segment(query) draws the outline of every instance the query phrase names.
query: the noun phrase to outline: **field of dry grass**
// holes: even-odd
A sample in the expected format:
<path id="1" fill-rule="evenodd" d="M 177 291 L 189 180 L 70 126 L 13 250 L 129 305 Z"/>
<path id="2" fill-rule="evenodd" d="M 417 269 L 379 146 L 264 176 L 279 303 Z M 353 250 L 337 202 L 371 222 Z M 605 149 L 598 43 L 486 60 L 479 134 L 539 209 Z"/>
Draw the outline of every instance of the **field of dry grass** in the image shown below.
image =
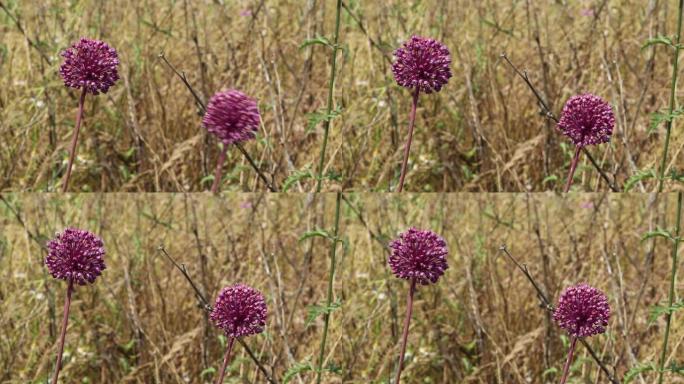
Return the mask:
<path id="1" fill-rule="evenodd" d="M 631 176 L 657 169 L 664 141 L 663 124 L 650 133 L 651 114 L 668 106 L 673 51 L 660 44 L 641 49 L 647 39 L 675 34 L 677 2 L 673 0 L 579 0 L 575 1 L 487 0 L 395 0 L 368 2 L 347 0 L 342 14 L 335 105 L 341 114 L 333 119 L 326 161 L 325 190 L 387 191 L 397 185 L 410 105 L 410 92 L 397 86 L 390 71 L 391 52 L 414 33 L 441 39 L 451 49 L 454 76 L 442 92 L 421 97 L 406 186 L 406 191 L 520 191 L 561 190 L 573 149 L 542 116 L 533 94 L 499 55 L 504 52 L 519 68 L 528 70 L 530 78 L 556 115 L 570 95 L 590 91 L 609 101 L 616 115 L 616 129 L 611 143 L 589 149 L 608 176 L 620 189 Z M 71 186 L 71 191 L 195 191 L 208 189 L 219 149 L 216 140 L 205 133 L 194 100 L 183 84 L 159 58 L 161 51 L 187 78 L 205 102 L 214 92 L 227 88 L 238 88 L 259 99 L 263 122 L 257 140 L 245 146 L 267 175 L 282 187 L 288 179 L 291 190 L 312 191 L 322 138 L 322 124 L 308 124 L 326 105 L 331 50 L 317 44 L 299 48 L 306 39 L 333 35 L 335 12 L 333 0 L 251 0 L 229 1 L 154 0 L 136 1 L 33 1 L 1 0 L 0 23 L 0 190 L 57 191 L 66 166 L 67 149 L 76 113 L 78 94 L 65 89 L 58 73 L 61 52 L 82 35 L 103 40 L 119 50 L 121 80 L 105 95 L 86 98 L 85 119 Z M 226 167 L 223 190 L 252 191 L 265 189 L 239 152 L 231 149 Z M 584 156 L 574 183 L 577 190 L 602 191 L 608 188 Z M 684 134 L 674 128 L 668 164 L 670 170 L 684 170 Z M 635 191 L 653 191 L 656 184 L 652 177 L 632 185 Z M 666 190 L 681 188 L 669 181 Z"/>
<path id="2" fill-rule="evenodd" d="M 532 286 L 498 249 L 503 243 L 518 260 L 527 264 L 532 274 L 555 303 L 562 288 L 583 280 L 605 291 L 613 312 L 607 333 L 588 340 L 604 363 L 625 384 L 625 372 L 641 364 L 657 362 L 662 342 L 663 316 L 649 324 L 649 310 L 667 298 L 671 248 L 665 239 L 641 240 L 646 231 L 674 227 L 675 195 L 589 194 L 562 198 L 550 194 L 512 195 L 436 194 L 410 195 L 348 194 L 342 202 L 335 295 L 342 307 L 332 313 L 326 360 L 325 383 L 387 383 L 395 368 L 408 283 L 393 276 L 387 266 L 386 242 L 410 226 L 433 229 L 448 241 L 450 267 L 438 284 L 418 289 L 411 328 L 404 383 L 557 383 L 567 348 L 567 339 L 539 306 Z M 229 194 L 221 197 L 161 194 L 54 195 L 10 194 L 0 200 L 0 383 L 45 383 L 53 365 L 65 284 L 50 277 L 42 264 L 45 242 L 66 226 L 77 226 L 98 233 L 105 242 L 107 268 L 96 284 L 76 289 L 67 338 L 62 383 L 210 383 L 222 357 L 222 339 L 198 306 L 190 286 L 158 249 L 161 243 L 175 260 L 184 263 L 199 288 L 212 300 L 221 287 L 239 281 L 263 290 L 270 310 L 265 333 L 245 340 L 274 380 L 284 384 L 287 371 L 317 360 L 323 320 L 319 317 L 306 327 L 308 307 L 324 301 L 327 285 L 329 242 L 321 238 L 298 240 L 308 231 L 331 228 L 335 203 L 334 194 L 309 195 Z M 226 383 L 262 383 L 266 381 L 244 350 L 238 346 Z M 572 383 L 607 383 L 585 348 L 580 347 L 572 371 Z M 673 323 L 667 363 L 683 363 L 684 324 L 679 314 Z M 313 383 L 314 374 L 305 370 L 289 379 L 289 383 Z M 648 371 L 634 377 L 631 383 L 655 383 L 655 374 Z M 680 376 L 667 376 L 667 383 L 684 383 Z"/>

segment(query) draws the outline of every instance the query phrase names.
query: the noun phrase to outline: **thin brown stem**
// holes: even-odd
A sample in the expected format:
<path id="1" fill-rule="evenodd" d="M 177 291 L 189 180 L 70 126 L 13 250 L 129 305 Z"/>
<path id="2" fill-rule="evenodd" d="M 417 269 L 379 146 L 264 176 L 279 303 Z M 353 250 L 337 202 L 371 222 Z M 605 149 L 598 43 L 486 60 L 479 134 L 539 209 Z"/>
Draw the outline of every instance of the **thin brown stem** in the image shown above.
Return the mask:
<path id="1" fill-rule="evenodd" d="M 68 285 L 66 297 L 64 306 L 63 315 L 62 325 L 59 342 L 58 348 L 58 352 L 55 370 L 51 383 L 56 384 L 57 382 L 62 365 L 62 359 L 64 347 L 68 321 L 69 310 L 70 308 L 71 298 L 73 291 L 73 280 L 69 280 Z"/>
<path id="2" fill-rule="evenodd" d="M 567 380 L 569 372 L 569 369 L 572 361 L 577 339 L 576 337 L 572 337 L 571 342 L 571 344 L 568 353 L 567 359 L 563 369 L 563 374 L 561 379 L 560 384 L 565 384 Z"/>
<path id="3" fill-rule="evenodd" d="M 85 97 L 86 97 L 86 88 L 84 87 L 81 94 L 79 101 L 78 113 L 77 114 L 75 126 L 73 133 L 70 149 L 69 162 L 68 160 L 67 170 L 64 179 L 62 188 L 62 192 L 67 192 L 68 188 L 68 185 L 71 174 L 73 162 L 74 162 L 81 122 L 83 113 Z"/>
<path id="4" fill-rule="evenodd" d="M 224 357 L 223 362 L 216 384 L 222 384 L 225 376 L 225 372 L 229 361 L 230 354 L 232 350 L 234 344 L 235 338 L 231 337 L 227 348 Z"/>
<path id="5" fill-rule="evenodd" d="M 404 181 L 406 174 L 407 170 L 407 166 L 412 139 L 415 123 L 417 105 L 419 97 L 419 88 L 416 88 L 413 93 L 412 106 L 409 119 L 409 127 L 407 140 L 405 145 L 404 154 L 401 171 L 399 184 L 396 192 L 401 192 L 403 188 Z"/>
<path id="6" fill-rule="evenodd" d="M 412 312 L 413 300 L 417 282 L 415 278 L 411 280 L 411 285 L 408 296 L 407 301 L 407 310 L 403 329 L 401 351 L 399 357 L 399 362 L 395 380 L 394 384 L 399 384 L 404 362 L 404 357 L 406 349 L 410 322 Z"/>
<path id="7" fill-rule="evenodd" d="M 582 147 L 581 146 L 577 146 L 572 160 L 570 169 L 568 174 L 566 183 L 564 189 L 564 193 L 567 193 L 571 187 L 575 171 L 578 164 L 579 159 Z"/>
<path id="8" fill-rule="evenodd" d="M 228 147 L 227 145 L 223 144 L 223 147 L 218 158 L 214 176 L 214 180 L 211 189 L 212 194 L 218 193 L 220 184 L 221 184 L 222 174 L 223 163 L 225 162 L 226 155 Z"/>

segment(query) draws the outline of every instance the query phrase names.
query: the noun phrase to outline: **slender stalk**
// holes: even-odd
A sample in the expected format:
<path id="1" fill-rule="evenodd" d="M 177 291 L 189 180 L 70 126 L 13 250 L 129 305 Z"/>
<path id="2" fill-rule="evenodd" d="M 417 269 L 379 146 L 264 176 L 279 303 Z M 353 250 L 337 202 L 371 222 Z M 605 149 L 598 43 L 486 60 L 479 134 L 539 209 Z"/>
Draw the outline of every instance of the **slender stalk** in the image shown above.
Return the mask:
<path id="1" fill-rule="evenodd" d="M 325 119 L 323 140 L 320 155 L 318 171 L 316 192 L 320 192 L 322 185 L 322 179 L 325 157 L 325 153 L 328 139 L 331 117 L 330 117 L 333 107 L 333 95 L 336 70 L 336 61 L 339 37 L 340 17 L 341 12 L 342 0 L 337 0 L 336 13 L 336 23 L 334 35 L 334 40 L 332 49 L 333 51 L 331 62 L 331 72 L 329 82 L 326 119 Z"/>
<path id="2" fill-rule="evenodd" d="M 219 156 L 216 167 L 215 171 L 214 180 L 211 189 L 211 193 L 218 193 L 220 184 L 222 177 L 222 173 L 223 163 L 225 162 L 228 146 L 224 144 Z"/>
<path id="3" fill-rule="evenodd" d="M 407 140 L 405 145 L 404 156 L 402 164 L 400 179 L 398 187 L 396 192 L 401 192 L 403 188 L 404 181 L 406 174 L 407 166 L 412 139 L 415 123 L 416 112 L 419 95 L 419 88 L 416 88 L 413 93 L 412 106 L 409 118 L 409 127 Z"/>
<path id="4" fill-rule="evenodd" d="M 676 280 L 677 267 L 678 263 L 677 259 L 679 242 L 681 241 L 680 236 L 681 224 L 682 208 L 683 192 L 679 192 L 678 197 L 675 232 L 675 238 L 672 253 L 672 268 L 670 280 L 669 300 L 668 308 L 672 307 L 674 301 Z M 663 345 L 660 358 L 659 369 L 659 375 L 658 384 L 662 384 L 663 382 L 664 368 L 671 322 L 672 322 L 673 312 L 668 311 L 666 319 L 666 324 Z"/>
<path id="5" fill-rule="evenodd" d="M 561 379 L 560 384 L 565 384 L 568 377 L 569 371 L 573 356 L 577 340 L 577 338 L 572 336 L 571 340 L 571 344 L 568 353 L 567 359 L 563 369 L 563 375 Z"/>
<path id="6" fill-rule="evenodd" d="M 577 145 L 576 150 L 574 156 L 572 160 L 570 169 L 568 175 L 565 187 L 564 188 L 564 193 L 568 192 L 572 184 L 573 178 L 578 162 L 581 152 L 582 147 Z"/>
<path id="7" fill-rule="evenodd" d="M 203 116 L 206 112 L 206 106 L 199 96 L 190 84 L 184 72 L 179 72 L 166 58 L 163 52 L 158 55 L 172 71 L 177 75 L 192 94 Z M 236 146 L 245 157 L 260 178 L 266 185 L 269 190 L 273 192 L 277 192 L 277 190 L 273 184 L 269 182 L 263 173 L 259 168 L 240 143 L 235 143 Z"/>
<path id="8" fill-rule="evenodd" d="M 216 384 L 220 384 L 223 383 L 224 378 L 226 369 L 229 361 L 229 357 L 232 350 L 234 344 L 235 338 L 231 337 L 227 348 L 224 357 L 223 362 Z"/>
<path id="9" fill-rule="evenodd" d="M 72 293 L 73 293 L 73 280 L 69 280 L 68 285 L 66 297 L 64 306 L 61 332 L 59 341 L 58 352 L 55 370 L 51 383 L 56 384 L 58 379 L 62 364 L 62 359 L 66 333 L 67 329 L 68 319 Z"/>
<path id="10" fill-rule="evenodd" d="M 408 296 L 407 301 L 407 310 L 403 329 L 401 350 L 399 358 L 399 362 L 395 380 L 394 384 L 399 384 L 404 362 L 404 357 L 406 349 L 410 322 L 412 312 L 413 300 L 417 282 L 415 278 L 411 280 L 411 285 Z"/>
<path id="11" fill-rule="evenodd" d="M 673 63 L 673 68 L 670 95 L 670 99 L 668 115 L 671 116 L 674 110 L 676 99 L 676 88 L 678 73 L 678 63 L 680 46 L 682 23 L 682 16 L 684 8 L 684 0 L 679 1 L 678 25 L 677 30 L 676 41 L 674 49 L 675 53 Z M 660 166 L 658 192 L 663 192 L 665 170 L 667 161 L 669 145 L 673 122 L 674 118 L 670 117 L 667 122 L 664 147 Z"/>
<path id="12" fill-rule="evenodd" d="M 330 308 L 333 298 L 333 287 L 336 262 L 336 251 L 338 239 L 340 210 L 340 206 L 342 194 L 339 191 L 336 195 L 335 219 L 334 228 L 334 237 L 330 252 L 330 268 L 328 282 L 328 286 L 326 308 Z M 322 368 L 324 360 L 325 347 L 331 313 L 326 311 L 324 318 L 323 336 L 321 342 L 318 366 L 317 371 L 317 378 L 316 383 L 320 384 L 322 376 Z"/>
<path id="13" fill-rule="evenodd" d="M 70 149 L 69 162 L 68 160 L 67 170 L 64 179 L 62 188 L 62 192 L 67 192 L 69 180 L 71 175 L 72 167 L 75 157 L 76 150 L 77 146 L 77 142 L 81 124 L 86 94 L 86 88 L 84 87 L 82 91 L 81 95 L 79 99 L 79 104 L 75 127 L 73 133 Z"/>

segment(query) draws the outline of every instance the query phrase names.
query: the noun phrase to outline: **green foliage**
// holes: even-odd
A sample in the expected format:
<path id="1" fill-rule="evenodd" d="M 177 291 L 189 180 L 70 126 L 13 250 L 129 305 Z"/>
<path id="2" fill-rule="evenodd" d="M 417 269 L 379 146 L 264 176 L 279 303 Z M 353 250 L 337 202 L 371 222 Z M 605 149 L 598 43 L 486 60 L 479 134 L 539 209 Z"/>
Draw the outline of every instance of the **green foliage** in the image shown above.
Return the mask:
<path id="1" fill-rule="evenodd" d="M 672 233 L 666 230 L 660 228 L 656 228 L 656 230 L 647 232 L 643 235 L 641 240 L 642 242 L 648 239 L 656 237 L 662 237 L 672 241 L 675 242 L 679 241 L 679 239 L 675 237 Z"/>
<path id="2" fill-rule="evenodd" d="M 664 122 L 671 122 L 676 118 L 684 114 L 684 108 L 679 108 L 672 111 L 672 113 L 663 112 L 659 111 L 652 114 L 651 117 L 651 121 L 647 132 L 649 135 L 653 133 L 658 127 L 658 126 Z"/>
<path id="3" fill-rule="evenodd" d="M 314 367 L 311 362 L 305 361 L 307 362 L 297 363 L 288 369 L 284 375 L 282 383 L 286 384 L 293 378 L 297 375 L 301 373 L 310 371 L 314 371 Z"/>
<path id="4" fill-rule="evenodd" d="M 630 191 L 638 182 L 643 181 L 647 179 L 656 178 L 656 174 L 655 170 L 651 169 L 644 170 L 640 170 L 635 174 L 628 178 L 624 186 L 624 192 Z"/>
<path id="5" fill-rule="evenodd" d="M 320 315 L 330 314 L 342 306 L 341 300 L 338 300 L 330 304 L 330 306 L 322 305 L 312 305 L 307 307 L 308 313 L 307 319 L 305 325 L 308 328 L 313 321 Z"/>
<path id="6" fill-rule="evenodd" d="M 323 36 L 318 36 L 312 39 L 307 39 L 299 46 L 299 50 L 309 46 L 316 45 L 321 45 L 333 48 L 334 44 L 327 38 Z"/>
<path id="7" fill-rule="evenodd" d="M 651 363 L 641 363 L 636 366 L 631 368 L 625 375 L 623 381 L 624 384 L 627 384 L 634 380 L 639 374 L 651 371 L 656 371 L 655 364 Z"/>
<path id="8" fill-rule="evenodd" d="M 318 124 L 322 123 L 320 122 L 330 121 L 338 116 L 342 114 L 342 107 L 338 107 L 337 109 L 332 111 L 328 114 L 325 110 L 321 110 L 313 112 L 307 114 L 308 122 L 306 131 L 306 135 L 312 132 Z"/>
<path id="9" fill-rule="evenodd" d="M 652 307 L 650 311 L 648 324 L 649 326 L 655 322 L 657 318 L 663 315 L 668 315 L 676 312 L 684 308 L 684 299 L 679 300 L 681 301 L 675 302 L 672 306 L 664 305 L 656 305 Z"/>
<path id="10" fill-rule="evenodd" d="M 672 48 L 681 48 L 681 44 L 679 46 L 673 42 L 672 38 L 671 38 L 667 36 L 659 35 L 654 38 L 647 39 L 647 41 L 643 44 L 641 48 L 642 50 L 648 47 L 658 45 L 664 45 L 668 46 Z"/>

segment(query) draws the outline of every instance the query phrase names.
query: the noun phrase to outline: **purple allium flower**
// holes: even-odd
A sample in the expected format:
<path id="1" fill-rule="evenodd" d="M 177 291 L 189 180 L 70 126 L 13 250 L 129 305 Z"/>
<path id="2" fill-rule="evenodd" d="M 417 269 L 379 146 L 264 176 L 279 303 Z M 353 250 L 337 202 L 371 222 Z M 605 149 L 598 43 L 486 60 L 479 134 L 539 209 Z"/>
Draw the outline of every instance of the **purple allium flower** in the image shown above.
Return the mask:
<path id="1" fill-rule="evenodd" d="M 553 315 L 554 319 L 559 326 L 567 331 L 571 336 L 578 337 L 585 337 L 594 335 L 604 333 L 610 317 L 610 308 L 605 294 L 599 290 L 583 283 L 569 287 L 562 293 Z"/>
<path id="2" fill-rule="evenodd" d="M 421 230 L 414 228 L 410 228 L 407 232 L 401 233 L 399 238 L 391 242 L 390 247 L 392 251 L 388 261 L 393 273 L 398 277 L 403 279 L 410 280 L 415 278 L 417 282 L 423 285 L 427 285 L 431 283 L 436 283 L 448 267 L 446 257 L 448 253 L 445 241 L 440 236 L 429 230 Z"/>
<path id="3" fill-rule="evenodd" d="M 117 68 L 119 61 L 116 50 L 105 43 L 101 41 L 83 38 L 60 54 L 66 59 L 60 68 L 60 74 L 64 80 L 66 86 L 79 89 L 85 88 L 87 92 L 91 93 L 95 95 L 101 92 L 106 93 L 111 86 L 119 79 Z"/>
<path id="4" fill-rule="evenodd" d="M 214 94 L 209 102 L 206 113 L 203 119 L 203 124 L 209 132 L 213 133 L 225 144 L 232 144 L 238 142 L 245 141 L 254 138 L 259 126 L 260 116 L 256 100 L 237 90 L 230 90 Z"/>
<path id="5" fill-rule="evenodd" d="M 433 39 L 414 36 L 393 53 L 396 59 L 392 66 L 392 71 L 397 82 L 401 86 L 408 88 L 414 89 L 418 88 L 421 92 L 430 93 L 439 91 L 448 81 L 452 75 L 450 67 L 451 59 L 449 51 L 445 45 Z"/>
<path id="6" fill-rule="evenodd" d="M 560 120 L 558 126 L 562 133 L 569 137 L 577 147 L 581 147 L 609 142 L 613 131 L 615 120 L 611 106 L 601 98 L 592 94 L 587 93 L 571 97 L 566 103 L 562 111 Z"/>
<path id="7" fill-rule="evenodd" d="M 51 275 L 58 279 L 71 280 L 75 283 L 81 285 L 94 282 L 97 277 L 101 275 L 102 270 L 106 269 L 103 257 L 105 253 L 102 240 L 98 237 L 89 231 L 72 228 L 67 228 L 62 233 L 58 233 L 54 239 L 48 242 L 48 254 L 45 259 L 45 263 Z"/>
<path id="8" fill-rule="evenodd" d="M 259 291 L 244 284 L 236 284 L 232 286 L 223 288 L 216 301 L 210 316 L 215 325 L 223 330 L 227 336 L 235 338 L 259 333 L 263 332 L 267 314 L 267 309 L 264 297 Z"/>

